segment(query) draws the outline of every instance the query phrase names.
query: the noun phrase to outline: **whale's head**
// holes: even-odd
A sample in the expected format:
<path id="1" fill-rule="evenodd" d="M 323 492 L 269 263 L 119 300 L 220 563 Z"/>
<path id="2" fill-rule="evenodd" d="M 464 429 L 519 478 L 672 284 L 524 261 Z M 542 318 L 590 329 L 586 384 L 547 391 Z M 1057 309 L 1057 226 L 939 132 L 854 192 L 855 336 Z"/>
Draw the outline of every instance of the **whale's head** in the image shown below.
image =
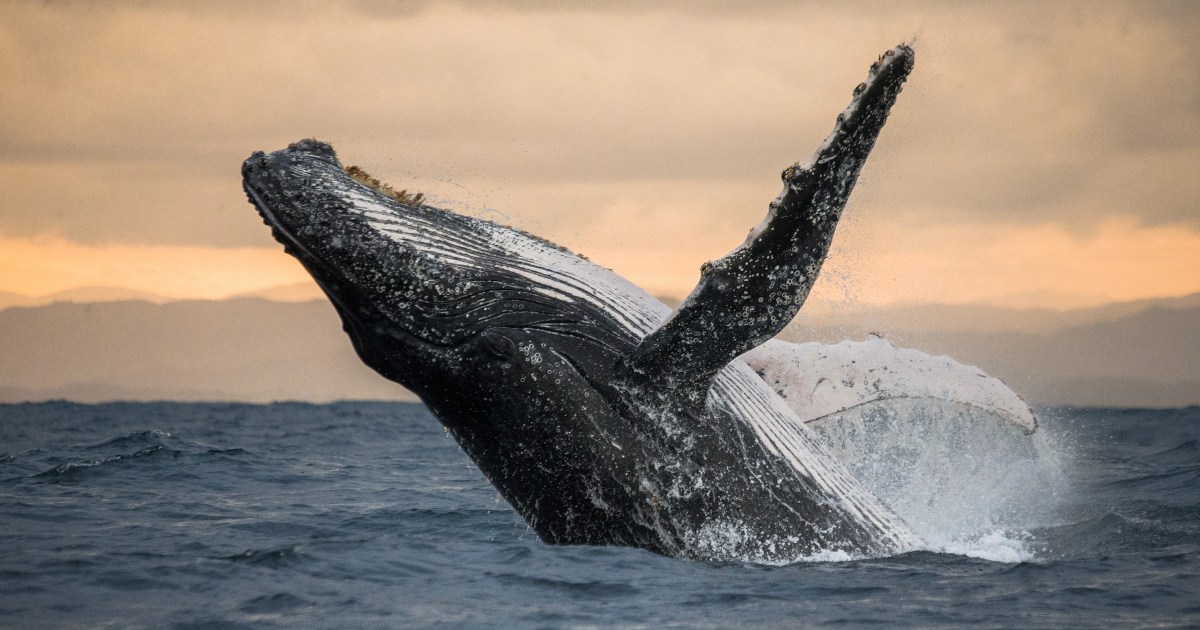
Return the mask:
<path id="1" fill-rule="evenodd" d="M 481 381 L 497 392 L 496 379 L 537 385 L 542 392 L 568 386 L 579 392 L 578 382 L 608 382 L 607 370 L 659 321 L 646 321 L 645 308 L 630 308 L 630 299 L 653 302 L 650 311 L 665 314 L 670 311 L 610 271 L 543 240 L 513 229 L 423 205 L 418 197 L 394 191 L 352 167 L 344 169 L 330 145 L 308 139 L 271 154 L 256 153 L 242 164 L 244 190 L 280 243 L 305 266 L 335 305 L 360 357 L 375 370 L 417 392 L 431 407 L 458 401 Z M 565 374 L 546 374 L 552 364 Z"/>

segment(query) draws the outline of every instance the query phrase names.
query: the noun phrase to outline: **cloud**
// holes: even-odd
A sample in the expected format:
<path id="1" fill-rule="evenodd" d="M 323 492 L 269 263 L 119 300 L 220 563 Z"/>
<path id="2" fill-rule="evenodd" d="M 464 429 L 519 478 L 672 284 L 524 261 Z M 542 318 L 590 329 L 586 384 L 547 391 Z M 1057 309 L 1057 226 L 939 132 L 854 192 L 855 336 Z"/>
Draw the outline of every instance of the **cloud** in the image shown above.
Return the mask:
<path id="1" fill-rule="evenodd" d="M 1104 219 L 1084 235 L 1057 224 L 1026 225 L 1006 223 L 932 225 L 902 220 L 879 220 L 869 208 L 853 207 L 838 230 L 835 245 L 810 298 L 811 308 L 938 302 L 1028 306 L 1066 307 L 1200 292 L 1200 276 L 1194 272 L 1200 257 L 1200 231 L 1177 225 L 1147 226 L 1130 217 Z M 723 255 L 744 239 L 749 213 L 719 210 L 738 206 L 742 198 L 761 196 L 766 191 L 733 181 L 699 188 L 692 181 L 635 182 L 617 192 L 600 183 L 553 185 L 542 199 L 573 208 L 588 202 L 599 208 L 582 221 L 533 224 L 490 214 L 494 218 L 545 234 L 625 276 L 654 295 L 682 297 L 697 283 L 700 263 Z M 121 287 L 178 298 L 216 298 L 309 281 L 302 267 L 277 247 L 228 248 L 150 245 L 85 246 L 61 239 L 0 239 L 0 291 L 37 295 L 83 286 Z M 693 213 L 706 199 L 718 210 Z"/>
<path id="2" fill-rule="evenodd" d="M 250 211 L 239 183 L 238 160 L 220 171 L 204 163 L 157 160 L 103 161 L 9 161 L 0 168 L 0 190 L 4 190 L 0 227 L 8 236 L 30 238 L 49 234 L 84 244 L 196 245 L 230 247 L 262 247 L 275 246 L 268 229 Z"/>
<path id="3" fill-rule="evenodd" d="M 812 300 L 873 305 L 904 303 L 965 303 L 1028 307 L 1031 297 L 1041 300 L 1043 306 L 1070 305 L 1071 300 L 1086 298 L 1093 304 L 1200 293 L 1200 274 L 1194 273 L 1200 257 L 1200 231 L 1177 225 L 1143 226 L 1132 218 L 1111 217 L 1100 221 L 1089 234 L 1080 234 L 1055 224 L 1028 225 L 1000 224 L 916 225 L 902 221 L 870 222 L 856 219 L 839 228 L 838 240 L 813 293 Z"/>
<path id="4" fill-rule="evenodd" d="M 312 281 L 300 264 L 277 248 L 234 248 L 111 245 L 105 246 L 84 246 L 60 239 L 41 239 L 35 240 L 0 238 L 0 291 L 32 295 L 42 295 L 79 287 L 97 286 L 126 288 L 173 298 L 216 299 L 280 286 Z"/>
<path id="5" fill-rule="evenodd" d="M 77 243 L 268 248 L 269 235 L 241 196 L 238 165 L 252 150 L 277 148 L 310 135 L 334 142 L 342 157 L 399 186 L 425 190 L 452 208 L 474 214 L 501 213 L 513 222 L 616 260 L 641 258 L 664 246 L 680 267 L 648 283 L 664 287 L 687 284 L 677 279 L 739 241 L 778 190 L 781 168 L 810 156 L 879 51 L 917 35 L 918 63 L 852 199 L 853 214 L 883 224 L 929 229 L 928 248 L 948 229 L 978 248 L 990 246 L 987 226 L 1061 230 L 1083 239 L 1119 218 L 1143 229 L 1195 229 L 1200 218 L 1200 86 L 1190 50 L 1200 38 L 1200 9 L 1193 3 L 757 2 L 736 11 L 718 2 L 591 3 L 585 11 L 565 2 L 537 2 L 150 3 L 110 1 L 0 3 L 0 78 L 11 97 L 0 101 L 0 235 L 24 239 L 51 234 Z M 636 244 L 644 220 L 670 238 Z"/>

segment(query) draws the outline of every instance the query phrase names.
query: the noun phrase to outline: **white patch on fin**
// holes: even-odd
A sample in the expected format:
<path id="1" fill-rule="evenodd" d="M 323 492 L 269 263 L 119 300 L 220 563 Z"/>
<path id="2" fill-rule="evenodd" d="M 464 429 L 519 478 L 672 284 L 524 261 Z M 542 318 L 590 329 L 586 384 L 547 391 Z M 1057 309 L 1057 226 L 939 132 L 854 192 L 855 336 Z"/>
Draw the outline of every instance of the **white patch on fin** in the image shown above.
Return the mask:
<path id="1" fill-rule="evenodd" d="M 987 375 L 977 367 L 964 365 L 946 356 L 932 356 L 916 350 L 897 348 L 885 339 L 872 335 L 865 342 L 844 341 L 831 346 L 815 342 L 796 344 L 773 340 L 740 356 L 784 399 L 789 408 L 805 423 L 873 401 L 901 398 L 927 398 L 970 405 L 1001 416 L 1027 434 L 1031 434 L 1037 429 L 1037 422 L 1027 404 L 1001 381 Z"/>

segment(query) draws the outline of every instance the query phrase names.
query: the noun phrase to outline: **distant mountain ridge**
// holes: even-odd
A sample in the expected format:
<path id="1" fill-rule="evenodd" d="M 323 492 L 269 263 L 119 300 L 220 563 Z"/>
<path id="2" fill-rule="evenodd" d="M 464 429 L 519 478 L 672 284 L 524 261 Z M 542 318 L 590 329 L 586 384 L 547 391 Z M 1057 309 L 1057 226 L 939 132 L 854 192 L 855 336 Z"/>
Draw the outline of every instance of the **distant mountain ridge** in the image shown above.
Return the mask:
<path id="1" fill-rule="evenodd" d="M 990 333 L 999 332 L 1018 332 L 1032 334 L 1044 334 L 1095 323 L 1115 321 L 1157 308 L 1169 310 L 1185 310 L 1200 308 L 1200 292 L 1180 297 L 1146 299 L 1064 311 L 1045 309 L 1018 309 L 979 305 L 926 304 L 880 308 L 847 306 L 807 305 L 789 328 L 794 330 L 815 329 L 842 329 L 848 331 L 930 331 L 960 332 L 970 331 Z"/>
<path id="2" fill-rule="evenodd" d="M 39 306 L 58 302 L 81 303 L 105 302 L 137 300 L 160 304 L 171 301 L 172 298 L 152 293 L 123 288 L 99 287 L 84 287 L 36 296 L 32 296 L 16 293 L 0 291 L 0 309 L 16 306 Z"/>
<path id="3" fill-rule="evenodd" d="M 1024 309 L 968 304 L 928 304 L 876 307 L 809 302 L 789 328 L 789 336 L 803 335 L 806 330 L 843 331 L 847 334 L 860 334 L 864 331 L 878 332 L 897 331 L 972 331 L 989 333 L 1005 331 L 1042 334 L 1097 322 L 1113 321 L 1155 308 L 1176 310 L 1200 307 L 1200 292 L 1184 296 L 1129 301 L 1064 311 L 1033 308 Z M 82 287 L 45 295 L 33 296 L 0 291 L 0 310 L 14 306 L 41 306 L 58 302 L 89 303 L 139 300 L 159 304 L 184 300 L 136 290 L 113 287 Z M 326 299 L 323 293 L 314 282 L 304 282 L 233 295 L 224 299 L 259 298 L 275 302 L 294 303 Z M 673 308 L 682 301 L 669 296 L 658 296 L 659 300 Z"/>
<path id="4" fill-rule="evenodd" d="M 325 300 L 326 296 L 315 282 L 303 282 L 294 284 L 271 287 L 262 290 L 234 295 L 228 299 L 251 298 L 259 298 L 276 302 L 296 303 L 317 300 Z"/>
<path id="5" fill-rule="evenodd" d="M 58 302 L 73 303 L 87 303 L 129 301 L 145 301 L 157 304 L 183 300 L 149 292 L 117 287 L 91 286 L 72 289 L 36 296 L 0 291 L 0 310 L 15 306 L 41 306 Z M 324 299 L 325 297 L 317 285 L 311 281 L 296 284 L 275 286 L 260 290 L 234 295 L 223 299 L 234 299 L 255 297 L 277 302 L 299 302 Z"/>
<path id="6" fill-rule="evenodd" d="M 327 301 L 278 302 L 258 297 L 211 301 L 53 303 L 0 310 L 0 401 L 10 402 L 64 398 L 81 401 L 174 399 L 247 401 L 298 400 L 318 402 L 341 399 L 416 400 L 411 393 L 375 374 L 356 358 L 334 309 Z M 1035 404 L 1168 407 L 1200 404 L 1200 295 L 1182 298 L 1129 303 L 1062 313 L 973 310 L 983 307 L 914 307 L 877 313 L 865 324 L 848 316 L 826 320 L 832 325 L 814 325 L 822 315 L 801 317 L 780 337 L 792 341 L 863 339 L 869 331 L 882 333 L 897 345 L 950 356 L 1000 378 Z M 934 318 L 921 319 L 920 313 L 940 310 L 944 317 L 961 318 L 937 328 Z"/>
<path id="7" fill-rule="evenodd" d="M 255 298 L 214 301 L 177 301 L 158 305 L 142 301 L 87 303 L 57 303 L 38 307 L 10 308 L 0 311 L 0 400 L 11 402 L 63 398 L 86 402 L 113 400 L 201 400 L 263 402 L 290 400 L 321 402 L 343 399 L 417 400 L 409 391 L 377 375 L 358 360 L 342 330 L 339 317 L 328 302 L 279 303 Z"/>

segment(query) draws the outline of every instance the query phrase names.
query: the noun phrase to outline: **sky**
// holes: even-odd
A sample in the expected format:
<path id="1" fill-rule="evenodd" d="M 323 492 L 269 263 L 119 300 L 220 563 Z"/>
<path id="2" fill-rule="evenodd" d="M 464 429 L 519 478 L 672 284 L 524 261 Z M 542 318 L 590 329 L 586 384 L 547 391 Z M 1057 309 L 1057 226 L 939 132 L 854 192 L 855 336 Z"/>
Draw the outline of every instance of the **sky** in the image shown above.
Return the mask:
<path id="1" fill-rule="evenodd" d="M 420 190 L 436 206 L 525 228 L 614 269 L 656 295 L 683 297 L 696 284 L 700 265 L 739 245 L 781 188 L 780 171 L 811 156 L 879 53 L 901 42 L 913 42 L 917 64 L 858 182 L 811 301 L 868 305 L 941 303 L 1063 308 L 1200 292 L 1200 4 L 1185 2 L 633 2 L 488 1 L 192 2 L 0 1 L 0 291 L 37 295 L 83 286 L 123 287 L 181 298 L 215 298 L 308 280 L 305 272 L 276 245 L 240 190 L 240 163 L 254 150 L 274 151 L 307 136 L 332 142 L 344 164 L 357 164 L 398 189 Z"/>

